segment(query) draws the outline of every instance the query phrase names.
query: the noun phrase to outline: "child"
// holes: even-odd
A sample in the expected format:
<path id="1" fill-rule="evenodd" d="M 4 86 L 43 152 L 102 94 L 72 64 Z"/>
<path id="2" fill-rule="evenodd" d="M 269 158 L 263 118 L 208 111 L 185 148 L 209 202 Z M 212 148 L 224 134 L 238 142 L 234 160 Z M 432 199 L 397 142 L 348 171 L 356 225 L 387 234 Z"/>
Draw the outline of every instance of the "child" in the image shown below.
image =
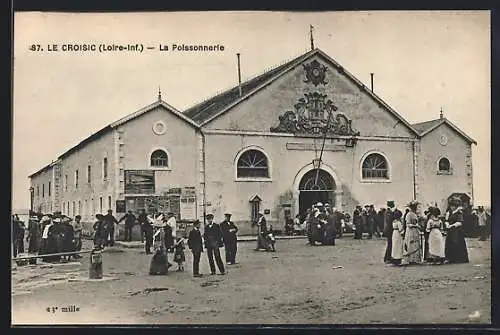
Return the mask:
<path id="1" fill-rule="evenodd" d="M 434 264 L 438 263 L 442 264 L 445 259 L 445 253 L 444 240 L 443 236 L 441 232 L 442 224 L 439 218 L 440 212 L 437 207 L 431 207 L 429 210 L 430 217 L 428 221 L 426 226 L 426 230 L 429 234 L 428 239 L 429 248 L 428 255 L 428 261 Z"/>
<path id="2" fill-rule="evenodd" d="M 175 249 L 174 254 L 174 262 L 178 263 L 178 267 L 177 271 L 179 272 L 184 271 L 184 267 L 183 264 L 185 261 L 185 257 L 184 248 L 185 250 L 184 242 L 185 242 L 183 238 L 177 238 L 176 242 L 174 246 Z"/>

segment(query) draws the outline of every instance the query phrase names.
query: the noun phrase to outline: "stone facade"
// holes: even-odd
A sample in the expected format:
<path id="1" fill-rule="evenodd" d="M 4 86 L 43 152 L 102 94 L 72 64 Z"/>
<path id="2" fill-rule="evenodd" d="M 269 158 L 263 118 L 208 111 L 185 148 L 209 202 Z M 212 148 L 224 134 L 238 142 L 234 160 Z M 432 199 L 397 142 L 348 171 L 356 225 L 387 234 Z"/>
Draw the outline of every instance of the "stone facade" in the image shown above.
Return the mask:
<path id="1" fill-rule="evenodd" d="M 423 135 L 336 63 L 320 51 L 312 51 L 278 73 L 268 74 L 269 79 L 218 107 L 217 96 L 206 104 L 211 114 L 205 118 L 186 116 L 161 100 L 113 124 L 89 141 L 59 158 L 58 163 L 31 176 L 31 185 L 35 188 L 34 207 L 46 211 L 59 207 L 67 216 L 82 215 L 84 221 L 92 222 L 95 213 L 104 212 L 109 208 L 116 212 L 116 200 L 125 200 L 131 196 L 164 196 L 174 189 L 192 188 L 195 204 L 190 219 L 196 217 L 203 220 L 203 212 L 212 213 L 221 221 L 225 212 L 231 212 L 243 235 L 254 232 L 252 224 L 256 200 L 260 210 L 266 211 L 268 220 L 278 229 L 282 229 L 286 215 L 304 214 L 305 206 L 316 196 L 324 198 L 337 208 L 351 213 L 356 205 L 373 204 L 378 207 L 384 206 L 387 200 L 392 199 L 401 207 L 414 198 L 424 203 L 437 202 L 441 207 L 452 192 L 466 193 L 472 198 L 471 140 L 445 123 Z M 127 170 L 154 171 L 155 194 L 127 194 L 125 188 L 125 174 Z M 266 160 L 267 170 L 262 176 L 238 177 L 238 166 L 249 150 L 262 154 L 257 164 Z M 151 166 L 151 155 L 158 148 L 168 155 L 168 164 L 160 168 Z M 48 197 L 37 196 L 36 189 L 49 182 L 59 190 Z M 450 170 L 440 172 L 438 163 L 441 158 L 447 158 L 451 164 Z M 318 190 L 319 171 L 314 179 L 311 173 L 317 171 L 318 163 L 322 172 L 323 191 Z M 322 136 L 322 124 L 333 124 L 324 140 Z M 91 165 L 91 182 L 87 181 L 87 167 Z M 107 174 L 104 178 L 104 157 L 107 162 Z M 79 173 L 78 189 L 75 180 L 76 169 Z M 373 171 L 363 165 L 371 161 Z M 314 180 L 313 189 L 307 181 Z"/>

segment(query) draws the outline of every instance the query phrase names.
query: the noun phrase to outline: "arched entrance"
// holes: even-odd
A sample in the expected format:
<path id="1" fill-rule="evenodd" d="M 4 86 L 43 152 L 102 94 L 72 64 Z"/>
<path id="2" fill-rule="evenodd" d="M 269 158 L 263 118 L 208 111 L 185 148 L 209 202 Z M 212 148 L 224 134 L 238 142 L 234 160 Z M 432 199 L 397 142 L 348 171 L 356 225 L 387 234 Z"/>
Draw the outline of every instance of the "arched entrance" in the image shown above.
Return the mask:
<path id="1" fill-rule="evenodd" d="M 313 204 L 318 202 L 327 203 L 332 207 L 335 207 L 336 197 L 335 191 L 336 187 L 335 181 L 331 174 L 322 169 L 312 169 L 305 173 L 301 179 L 299 185 L 299 213 L 304 214 L 308 208 L 311 208 Z"/>

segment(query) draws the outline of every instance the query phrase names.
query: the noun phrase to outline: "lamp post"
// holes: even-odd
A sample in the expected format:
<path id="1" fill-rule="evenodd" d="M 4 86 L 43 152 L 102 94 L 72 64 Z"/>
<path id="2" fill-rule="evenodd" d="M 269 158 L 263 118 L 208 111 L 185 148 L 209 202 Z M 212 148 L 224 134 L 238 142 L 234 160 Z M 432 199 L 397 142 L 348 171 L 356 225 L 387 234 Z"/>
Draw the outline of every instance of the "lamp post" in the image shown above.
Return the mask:
<path id="1" fill-rule="evenodd" d="M 34 195 L 34 188 L 32 187 L 29 188 L 30 194 L 30 216 L 33 211 L 33 207 Z"/>

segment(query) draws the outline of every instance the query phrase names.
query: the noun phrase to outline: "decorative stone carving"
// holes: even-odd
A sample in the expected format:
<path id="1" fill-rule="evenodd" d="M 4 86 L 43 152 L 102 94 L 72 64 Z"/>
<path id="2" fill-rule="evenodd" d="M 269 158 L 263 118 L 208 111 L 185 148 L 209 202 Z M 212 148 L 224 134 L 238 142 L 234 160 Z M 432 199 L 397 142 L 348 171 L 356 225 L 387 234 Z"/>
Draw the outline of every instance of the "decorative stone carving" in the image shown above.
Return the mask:
<path id="1" fill-rule="evenodd" d="M 306 72 L 306 78 L 305 83 L 311 83 L 315 86 L 322 84 L 327 85 L 326 76 L 327 67 L 321 64 L 316 60 L 314 60 L 308 64 L 304 64 L 303 66 Z"/>
<path id="2" fill-rule="evenodd" d="M 269 128 L 271 132 L 275 132 L 292 133 L 298 135 L 303 134 L 322 136 L 326 131 L 326 135 L 336 135 L 355 136 L 360 134 L 352 129 L 352 121 L 347 118 L 343 113 L 335 113 L 337 108 L 330 99 L 326 100 L 327 95 L 315 92 L 304 94 L 305 98 L 300 98 L 298 102 L 294 105 L 295 111 L 287 111 L 279 117 L 279 126 Z"/>

